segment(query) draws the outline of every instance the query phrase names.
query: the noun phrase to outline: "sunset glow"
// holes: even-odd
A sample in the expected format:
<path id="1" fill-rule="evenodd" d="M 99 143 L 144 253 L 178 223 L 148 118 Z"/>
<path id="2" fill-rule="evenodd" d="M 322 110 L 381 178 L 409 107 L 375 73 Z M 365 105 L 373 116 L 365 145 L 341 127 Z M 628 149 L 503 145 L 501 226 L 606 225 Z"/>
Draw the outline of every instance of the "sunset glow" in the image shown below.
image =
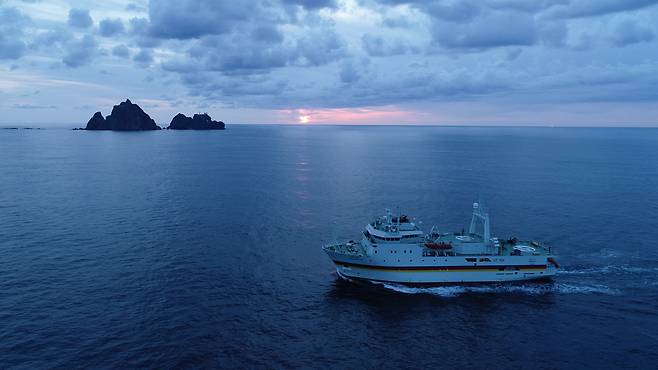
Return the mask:
<path id="1" fill-rule="evenodd" d="M 433 118 L 429 115 L 419 112 L 401 110 L 395 107 L 390 106 L 386 107 L 380 107 L 340 108 L 280 110 L 278 112 L 282 121 L 295 122 L 302 124 L 312 123 L 323 124 L 391 124 L 414 123 L 426 123 Z"/>

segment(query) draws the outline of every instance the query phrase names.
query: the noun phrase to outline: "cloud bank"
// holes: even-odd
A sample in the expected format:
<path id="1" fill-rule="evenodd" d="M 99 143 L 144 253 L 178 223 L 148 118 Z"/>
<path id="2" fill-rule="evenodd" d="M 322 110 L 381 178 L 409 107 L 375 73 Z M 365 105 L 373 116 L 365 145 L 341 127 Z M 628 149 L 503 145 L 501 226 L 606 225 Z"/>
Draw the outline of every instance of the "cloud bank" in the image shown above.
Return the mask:
<path id="1" fill-rule="evenodd" d="M 238 2 L 202 0 L 115 1 L 100 3 L 55 1 L 46 5 L 38 2 L 0 1 L 0 67 L 9 72 L 67 80 L 80 80 L 99 87 L 96 92 L 70 87 L 65 95 L 81 97 L 84 106 L 123 98 L 126 91 L 151 102 L 157 109 L 173 110 L 182 105 L 233 112 L 253 120 L 254 112 L 322 112 L 322 122 L 331 121 L 331 110 L 339 117 L 364 117 L 364 112 L 418 112 L 407 116 L 410 122 L 433 123 L 451 122 L 451 111 L 468 123 L 479 123 L 488 111 L 514 121 L 533 123 L 526 107 L 535 105 L 537 111 L 560 108 L 570 112 L 596 104 L 608 104 L 611 110 L 635 104 L 655 109 L 658 78 L 657 0 L 448 0 L 440 1 L 396 0 L 246 0 Z M 53 105 L 47 100 L 56 98 L 48 89 L 26 100 L 30 84 L 17 86 L 12 78 L 0 79 L 0 97 L 9 102 L 3 108 Z M 469 103 L 477 113 L 466 119 L 460 107 Z M 403 122 L 405 116 L 395 113 L 387 115 Z M 264 115 L 255 121 L 278 120 Z"/>

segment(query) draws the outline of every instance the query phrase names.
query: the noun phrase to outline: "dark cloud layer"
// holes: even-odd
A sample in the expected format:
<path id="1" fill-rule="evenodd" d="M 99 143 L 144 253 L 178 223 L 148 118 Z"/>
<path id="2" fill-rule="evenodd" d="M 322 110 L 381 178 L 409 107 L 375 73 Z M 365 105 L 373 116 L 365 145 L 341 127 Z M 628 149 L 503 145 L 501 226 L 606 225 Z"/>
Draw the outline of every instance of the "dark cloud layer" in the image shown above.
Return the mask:
<path id="1" fill-rule="evenodd" d="M 93 20 L 90 15 L 88 9 L 83 9 L 71 8 L 68 14 L 68 24 L 73 27 L 82 28 L 87 28 L 93 26 Z"/>
<path id="2" fill-rule="evenodd" d="M 364 33 L 359 37 L 358 51 L 348 44 L 332 22 L 317 16 L 317 10 L 340 8 L 340 3 L 329 1 L 267 1 L 249 0 L 245 3 L 182 0 L 150 2 L 147 37 L 165 42 L 169 40 L 188 40 L 182 53 L 161 63 L 164 69 L 180 75 L 182 81 L 196 94 L 217 99 L 238 97 L 238 91 L 246 95 L 271 95 L 268 104 L 278 106 L 287 99 L 325 105 L 390 104 L 394 102 L 439 98 L 453 99 L 473 95 L 477 96 L 523 88 L 516 79 L 525 72 L 511 68 L 511 62 L 523 57 L 523 50 L 530 48 L 579 49 L 571 40 L 585 37 L 587 33 L 570 35 L 569 19 L 600 16 L 649 7 L 655 2 L 644 0 L 615 1 L 609 0 L 546 0 L 529 2 L 524 0 L 477 0 L 447 1 L 381 0 L 379 11 L 388 9 L 406 12 L 407 16 L 383 17 L 382 26 L 405 29 L 416 33 L 416 40 L 380 29 Z M 463 72 L 453 62 L 421 74 L 412 68 L 387 62 L 388 58 L 418 55 L 449 56 L 454 58 L 462 53 L 483 53 L 500 61 L 496 68 L 477 67 L 477 71 Z M 654 39 L 653 30 L 630 22 L 619 22 L 611 28 L 610 43 L 620 47 Z M 321 80 L 313 79 L 303 83 L 285 72 L 286 68 L 321 69 L 332 73 Z M 411 13 L 404 11 L 405 7 L 425 16 L 430 43 L 425 45 L 417 39 L 420 31 L 419 20 L 408 20 Z M 363 55 L 382 60 L 376 64 L 359 62 L 354 58 Z M 301 86 L 314 86 L 323 88 L 310 94 L 300 93 Z M 334 93 L 341 86 L 340 98 Z M 363 7 L 374 3 L 363 1 Z"/>
<path id="3" fill-rule="evenodd" d="M 133 60 L 141 66 L 146 66 L 152 63 L 154 59 L 152 53 L 149 49 L 141 49 L 133 58 Z"/>
<path id="4" fill-rule="evenodd" d="M 123 45 L 118 45 L 113 48 L 112 51 L 112 55 L 122 58 L 127 58 L 131 55 L 130 49 L 126 46 L 122 44 Z"/>
<path id="5" fill-rule="evenodd" d="M 364 34 L 361 39 L 364 49 L 370 56 L 377 57 L 382 57 L 419 52 L 418 48 L 404 40 L 398 39 L 384 35 Z"/>
<path id="6" fill-rule="evenodd" d="M 506 13 L 497 12 L 480 16 L 471 21 L 462 23 L 446 22 L 435 21 L 433 32 L 434 39 L 442 46 L 448 48 L 485 48 L 507 46 L 532 45 L 537 41 L 538 35 L 537 25 L 533 17 L 524 13 L 510 12 Z M 501 24 L 506 25 L 501 28 Z"/>
<path id="7" fill-rule="evenodd" d="M 260 14 L 251 14 L 251 12 L 259 12 L 258 2 L 248 0 L 244 2 L 228 2 L 208 0 L 183 0 L 167 1 L 160 1 L 150 2 L 149 11 L 150 22 L 149 27 L 149 33 L 155 37 L 171 39 L 184 39 L 197 38 L 208 35 L 228 34 L 251 16 L 260 16 Z M 264 23 L 273 19 L 263 18 Z"/>
<path id="8" fill-rule="evenodd" d="M 284 0 L 283 2 L 288 4 L 292 4 L 299 5 L 303 7 L 308 9 L 312 9 L 331 8 L 337 5 L 335 0 Z"/>
<path id="9" fill-rule="evenodd" d="M 66 45 L 66 51 L 62 61 L 67 67 L 76 68 L 89 64 L 99 52 L 97 40 L 92 36 L 86 35 Z"/>
<path id="10" fill-rule="evenodd" d="M 100 34 L 105 37 L 111 37 L 121 33 L 124 31 L 124 27 L 123 23 L 121 19 L 103 19 L 99 24 Z"/>

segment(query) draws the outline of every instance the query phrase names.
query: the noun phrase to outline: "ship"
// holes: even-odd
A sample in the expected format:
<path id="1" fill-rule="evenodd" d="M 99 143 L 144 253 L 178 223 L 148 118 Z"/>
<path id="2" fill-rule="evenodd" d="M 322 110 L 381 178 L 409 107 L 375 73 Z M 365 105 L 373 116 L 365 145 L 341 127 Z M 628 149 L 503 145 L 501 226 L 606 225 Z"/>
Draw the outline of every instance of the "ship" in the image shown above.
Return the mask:
<path id="1" fill-rule="evenodd" d="M 343 279 L 411 285 L 453 285 L 510 282 L 544 279 L 548 280 L 556 274 L 559 266 L 551 247 L 536 241 L 518 240 L 514 237 L 504 240 L 491 236 L 489 214 L 477 201 L 474 205 L 468 232 L 443 233 L 435 226 L 426 234 L 410 216 L 399 214 L 395 215 L 387 208 L 384 215 L 367 224 L 360 242 L 352 240 L 324 245 L 323 249 L 335 264 L 337 274 Z"/>

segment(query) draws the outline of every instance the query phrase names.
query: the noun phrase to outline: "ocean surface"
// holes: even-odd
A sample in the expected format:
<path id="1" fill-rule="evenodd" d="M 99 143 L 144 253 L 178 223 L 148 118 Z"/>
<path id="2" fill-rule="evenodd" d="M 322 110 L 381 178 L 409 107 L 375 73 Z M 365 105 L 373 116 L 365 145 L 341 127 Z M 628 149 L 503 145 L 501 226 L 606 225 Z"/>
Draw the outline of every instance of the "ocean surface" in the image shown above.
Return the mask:
<path id="1" fill-rule="evenodd" d="M 231 125 L 226 131 L 200 132 L 163 131 L 134 133 L 73 131 L 62 129 L 0 131 L 0 369 L 84 368 L 387 369 L 391 368 L 500 369 L 626 368 L 653 369 L 658 368 L 658 129 L 269 126 Z M 494 286 L 418 288 L 393 285 L 364 285 L 341 281 L 320 245 L 339 239 L 357 239 L 366 223 L 389 207 L 412 215 L 428 230 L 434 223 L 446 231 L 459 231 L 469 223 L 472 202 L 479 199 L 491 210 L 493 234 L 537 239 L 554 246 L 563 269 L 552 282 Z"/>

